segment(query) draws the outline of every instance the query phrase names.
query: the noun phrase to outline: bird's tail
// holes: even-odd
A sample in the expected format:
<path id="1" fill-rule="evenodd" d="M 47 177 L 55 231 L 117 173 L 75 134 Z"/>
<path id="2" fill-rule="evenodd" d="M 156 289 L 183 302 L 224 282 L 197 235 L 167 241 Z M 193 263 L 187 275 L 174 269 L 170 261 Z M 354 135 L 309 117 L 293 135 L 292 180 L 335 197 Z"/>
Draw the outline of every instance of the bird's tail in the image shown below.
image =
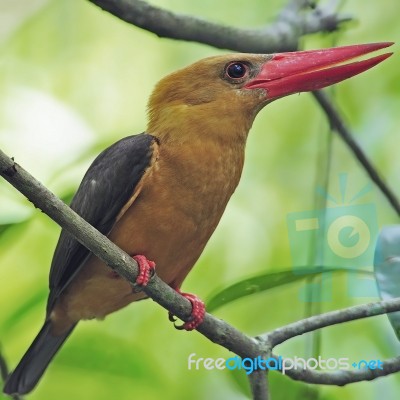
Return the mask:
<path id="1" fill-rule="evenodd" d="M 52 326 L 52 321 L 47 320 L 27 351 L 14 371 L 9 376 L 5 384 L 3 391 L 7 394 L 23 394 L 27 393 L 33 389 L 43 374 L 52 359 L 76 325 L 74 325 L 65 333 L 60 336 L 55 336 L 51 334 Z"/>

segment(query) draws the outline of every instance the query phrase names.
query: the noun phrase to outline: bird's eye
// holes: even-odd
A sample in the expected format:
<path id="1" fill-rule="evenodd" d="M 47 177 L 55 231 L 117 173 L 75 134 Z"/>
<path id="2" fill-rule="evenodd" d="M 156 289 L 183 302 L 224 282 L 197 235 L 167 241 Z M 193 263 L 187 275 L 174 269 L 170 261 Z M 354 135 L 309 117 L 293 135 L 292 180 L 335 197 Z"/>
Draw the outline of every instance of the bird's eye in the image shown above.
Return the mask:
<path id="1" fill-rule="evenodd" d="M 245 64 L 241 62 L 231 62 L 226 68 L 226 74 L 229 78 L 234 79 L 238 79 L 242 78 L 247 74 L 248 70 L 248 66 Z"/>

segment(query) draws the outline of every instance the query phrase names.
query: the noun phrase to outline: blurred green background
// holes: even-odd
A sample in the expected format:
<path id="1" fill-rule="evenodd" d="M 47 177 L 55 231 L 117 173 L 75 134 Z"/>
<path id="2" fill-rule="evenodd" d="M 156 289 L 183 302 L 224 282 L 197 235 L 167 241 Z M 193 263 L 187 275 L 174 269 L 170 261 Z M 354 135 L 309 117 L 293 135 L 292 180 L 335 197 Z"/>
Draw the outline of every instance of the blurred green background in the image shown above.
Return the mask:
<path id="1" fill-rule="evenodd" d="M 142 132 L 146 125 L 146 103 L 153 86 L 161 77 L 198 59 L 222 52 L 208 46 L 162 39 L 123 22 L 85 0 L 0 0 L 0 147 L 63 199 L 68 201 L 93 158 L 104 148 L 125 135 Z M 340 207 L 370 182 L 368 177 L 342 142 L 334 136 L 330 145 L 328 124 L 311 95 L 303 94 L 274 102 L 259 114 L 249 137 L 245 167 L 241 183 L 197 266 L 185 282 L 184 288 L 207 300 L 220 290 L 246 278 L 290 269 L 298 260 L 292 260 L 286 219 L 289 213 L 313 210 L 323 205 L 316 195 L 316 186 L 326 182 L 326 161 L 331 153 L 328 192 L 340 199 L 339 174 L 347 174 L 346 196 Z M 55 359 L 37 388 L 29 397 L 33 400 L 63 399 L 243 399 L 248 398 L 244 375 L 227 371 L 188 370 L 187 359 L 192 352 L 199 357 L 231 357 L 232 353 L 211 343 L 200 334 L 176 331 L 168 320 L 166 311 L 151 301 L 134 304 L 100 322 L 92 321 L 81 323 Z M 6 183 L 0 179 L 0 350 L 12 369 L 41 327 L 45 307 L 49 266 L 60 228 Z M 332 92 L 357 140 L 399 196 L 400 171 L 398 117 L 400 107 L 399 52 L 395 45 L 395 56 L 376 68 L 341 84 Z M 348 274 L 334 274 L 329 284 L 333 295 L 326 301 L 309 304 L 301 299 L 304 280 L 269 290 L 250 285 L 246 290 L 257 293 L 216 309 L 213 313 L 248 334 L 257 335 L 310 314 L 363 303 L 377 298 L 355 298 L 348 294 Z M 324 329 L 320 337 L 308 335 L 279 346 L 276 351 L 287 357 L 310 357 L 319 353 L 323 358 L 382 359 L 398 355 L 400 348 L 386 316 Z M 304 49 L 380 41 L 400 41 L 398 0 L 365 1 L 343 0 L 341 11 L 357 17 L 338 33 L 311 35 L 301 40 Z M 152 4 L 238 26 L 257 27 L 272 19 L 285 2 L 281 0 L 240 2 L 230 0 L 191 2 L 180 0 L 153 0 Z M 400 374 L 343 388 L 306 386 L 271 372 L 273 399 L 399 399 Z M 397 222 L 397 217 L 379 191 L 375 187 L 355 204 L 373 204 L 379 226 Z M 311 266 L 319 260 L 315 240 L 301 250 L 308 253 Z"/>

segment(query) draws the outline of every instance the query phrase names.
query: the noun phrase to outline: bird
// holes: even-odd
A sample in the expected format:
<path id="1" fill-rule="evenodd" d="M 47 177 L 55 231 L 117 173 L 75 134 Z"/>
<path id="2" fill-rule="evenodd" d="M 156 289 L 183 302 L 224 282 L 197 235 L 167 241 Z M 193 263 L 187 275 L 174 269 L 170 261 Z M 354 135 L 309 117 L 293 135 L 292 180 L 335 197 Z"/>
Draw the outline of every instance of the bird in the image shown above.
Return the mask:
<path id="1" fill-rule="evenodd" d="M 197 296 L 179 291 L 182 283 L 198 259 L 219 222 L 230 198 L 239 183 L 244 162 L 246 140 L 255 117 L 262 108 L 271 102 L 290 94 L 318 90 L 344 80 L 374 67 L 393 53 L 387 53 L 359 61 L 346 62 L 374 51 L 389 47 L 392 42 L 385 42 L 271 54 L 256 54 L 240 53 L 212 56 L 196 62 L 165 77 L 155 87 L 148 102 L 148 124 L 144 133 L 122 138 L 99 154 L 88 169 L 70 205 L 72 209 L 137 261 L 139 270 L 136 286 L 143 289 L 155 270 L 161 279 L 188 299 L 192 305 L 192 317 L 180 327 L 187 330 L 196 329 L 202 322 L 205 311 L 204 304 Z M 44 325 L 14 371 L 8 376 L 3 391 L 7 394 L 26 394 L 36 386 L 48 365 L 79 321 L 103 317 L 136 301 L 145 299 L 146 295 L 116 273 L 75 239 L 68 231 L 62 229 L 51 263 L 49 282 L 49 294 Z"/>

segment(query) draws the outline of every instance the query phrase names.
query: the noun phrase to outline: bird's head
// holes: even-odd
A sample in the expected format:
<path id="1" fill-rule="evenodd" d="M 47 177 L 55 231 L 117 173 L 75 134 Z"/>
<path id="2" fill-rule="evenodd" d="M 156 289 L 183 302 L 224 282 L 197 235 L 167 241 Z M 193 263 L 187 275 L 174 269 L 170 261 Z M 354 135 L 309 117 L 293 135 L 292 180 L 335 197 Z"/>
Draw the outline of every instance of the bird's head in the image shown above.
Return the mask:
<path id="1" fill-rule="evenodd" d="M 223 130 L 246 135 L 258 111 L 271 101 L 295 93 L 317 90 L 339 82 L 365 71 L 389 57 L 392 53 L 387 53 L 366 60 L 344 64 L 344 62 L 374 51 L 390 46 L 393 43 L 376 43 L 317 50 L 280 53 L 270 55 L 250 54 L 232 54 L 207 58 L 175 72 L 162 79 L 156 86 L 149 103 L 149 121 L 148 132 L 163 135 L 181 135 L 186 126 L 198 126 L 198 132 L 207 133 L 213 126 L 219 132 Z M 220 135 L 226 135 L 225 131 Z"/>

